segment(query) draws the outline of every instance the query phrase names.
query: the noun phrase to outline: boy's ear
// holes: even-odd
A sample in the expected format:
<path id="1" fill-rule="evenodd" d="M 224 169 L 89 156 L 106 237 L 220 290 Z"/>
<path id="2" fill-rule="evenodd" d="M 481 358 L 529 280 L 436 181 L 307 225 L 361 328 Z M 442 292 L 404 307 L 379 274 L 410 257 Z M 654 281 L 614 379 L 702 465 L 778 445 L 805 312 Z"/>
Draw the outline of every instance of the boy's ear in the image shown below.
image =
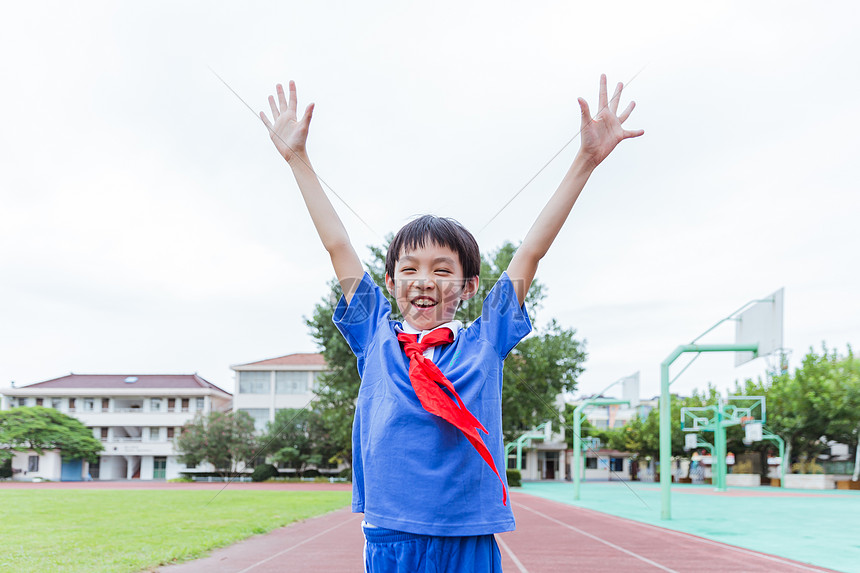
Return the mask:
<path id="1" fill-rule="evenodd" d="M 480 280 L 478 276 L 475 276 L 465 280 L 463 292 L 461 293 L 460 298 L 463 300 L 468 300 L 474 297 L 478 290 Z"/>
<path id="2" fill-rule="evenodd" d="M 393 280 L 387 272 L 385 275 L 385 285 L 390 295 L 396 297 L 395 290 L 395 285 Z"/>

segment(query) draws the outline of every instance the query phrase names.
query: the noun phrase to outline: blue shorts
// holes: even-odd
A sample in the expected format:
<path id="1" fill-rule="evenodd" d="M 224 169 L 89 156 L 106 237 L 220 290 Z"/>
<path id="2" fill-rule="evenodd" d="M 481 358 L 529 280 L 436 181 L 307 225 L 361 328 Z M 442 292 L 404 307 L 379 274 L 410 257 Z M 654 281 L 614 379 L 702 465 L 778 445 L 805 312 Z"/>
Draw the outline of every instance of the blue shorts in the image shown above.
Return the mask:
<path id="1" fill-rule="evenodd" d="M 365 549 L 365 573 L 450 573 L 463 572 L 486 573 L 502 573 L 500 551 L 493 535 L 452 537 L 420 535 L 373 527 L 363 527 L 366 542 Z"/>

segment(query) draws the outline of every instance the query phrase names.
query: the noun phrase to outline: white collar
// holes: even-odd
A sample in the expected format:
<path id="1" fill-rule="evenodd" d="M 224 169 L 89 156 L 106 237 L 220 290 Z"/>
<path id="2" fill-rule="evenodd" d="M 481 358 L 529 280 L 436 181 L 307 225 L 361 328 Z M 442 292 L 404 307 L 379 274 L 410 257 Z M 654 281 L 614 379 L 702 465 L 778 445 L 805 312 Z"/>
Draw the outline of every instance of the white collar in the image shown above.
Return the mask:
<path id="1" fill-rule="evenodd" d="M 403 332 L 410 334 L 419 334 L 419 341 L 425 335 L 439 328 L 448 328 L 452 331 L 454 340 L 456 339 L 459 330 L 463 328 L 463 323 L 457 319 L 443 324 L 428 330 L 419 330 L 404 320 L 400 329 Z"/>

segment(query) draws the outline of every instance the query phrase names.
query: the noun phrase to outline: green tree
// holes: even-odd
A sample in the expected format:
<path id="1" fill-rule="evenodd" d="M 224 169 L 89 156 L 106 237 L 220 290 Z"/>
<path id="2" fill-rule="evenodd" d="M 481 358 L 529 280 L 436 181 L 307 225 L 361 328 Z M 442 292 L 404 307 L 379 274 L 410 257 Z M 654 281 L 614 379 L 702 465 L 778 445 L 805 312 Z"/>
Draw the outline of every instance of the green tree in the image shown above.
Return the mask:
<path id="1" fill-rule="evenodd" d="M 855 462 L 853 480 L 860 480 L 860 419 L 860 359 L 854 356 L 850 345 L 845 356 L 836 355 L 830 366 L 826 387 L 830 396 L 826 402 L 819 400 L 815 405 L 824 411 L 827 421 L 824 434 L 827 440 L 847 444 L 854 454 Z"/>
<path id="2" fill-rule="evenodd" d="M 659 407 L 650 410 L 645 417 L 636 416 L 622 428 L 618 431 L 611 434 L 609 444 L 615 449 L 635 453 L 639 457 L 651 457 L 655 459 L 659 457 L 660 434 L 659 429 Z M 703 392 L 694 391 L 692 396 L 686 397 L 672 396 L 671 405 L 671 448 L 672 456 L 685 456 L 689 453 L 684 450 L 686 432 L 681 429 L 681 409 L 685 407 L 702 407 L 716 404 L 718 399 L 718 393 L 715 386 L 709 384 L 707 389 Z M 713 442 L 713 433 L 701 433 L 701 438 Z"/>
<path id="3" fill-rule="evenodd" d="M 268 423 L 267 432 L 262 441 L 267 445 L 272 461 L 284 464 L 302 473 L 308 465 L 322 466 L 334 464 L 341 460 L 337 444 L 333 443 L 323 421 L 322 413 L 317 410 L 299 409 L 284 409 L 277 411 L 274 422 Z"/>
<path id="4" fill-rule="evenodd" d="M 103 449 L 101 442 L 94 437 L 92 431 L 78 420 L 51 408 L 36 407 L 19 407 L 0 412 L 0 462 L 11 458 L 14 451 L 34 451 L 41 455 L 47 450 L 59 450 L 63 459 L 81 459 L 94 463 L 98 461 L 98 455 Z"/>
<path id="5" fill-rule="evenodd" d="M 539 330 L 537 334 L 522 341 L 510 353 L 505 362 L 502 402 L 504 440 L 510 441 L 546 419 L 557 420 L 559 404 L 557 404 L 559 394 L 572 391 L 576 388 L 577 378 L 582 372 L 586 356 L 583 343 L 574 338 L 576 330 L 563 328 L 553 319 L 546 327 Z"/>
<path id="6" fill-rule="evenodd" d="M 655 409 L 645 416 L 637 415 L 618 431 L 611 434 L 609 444 L 615 449 L 636 454 L 637 459 L 650 457 L 656 459 L 659 454 L 659 417 L 652 414 L 659 410 Z"/>
<path id="7" fill-rule="evenodd" d="M 538 329 L 537 334 L 523 341 L 509 354 L 505 367 L 502 412 L 504 439 L 511 439 L 528 429 L 558 415 L 557 397 L 560 393 L 573 391 L 586 357 L 584 342 L 575 339 L 575 330 L 564 328 L 552 320 L 545 328 Z M 336 280 L 329 282 L 330 294 L 315 306 L 313 314 L 306 322 L 329 367 L 329 372 L 320 377 L 318 400 L 322 426 L 345 460 L 351 460 L 351 431 L 360 380 L 354 355 L 332 322 L 333 312 L 342 292 Z M 517 247 L 508 241 L 494 252 L 482 256 L 481 274 L 478 294 L 460 306 L 456 317 L 467 325 L 480 316 L 483 301 L 511 260 Z M 371 247 L 371 259 L 365 262 L 365 268 L 377 284 L 383 284 L 385 254 L 391 239 L 390 235 L 384 247 Z M 545 296 L 545 288 L 534 280 L 525 300 L 532 319 Z M 400 319 L 395 302 L 383 288 L 392 305 L 392 318 Z"/>
<path id="8" fill-rule="evenodd" d="M 253 420 L 247 412 L 237 411 L 232 413 L 212 412 L 207 415 L 198 414 L 194 419 L 183 426 L 181 434 L 175 441 L 175 447 L 182 455 L 179 460 L 186 465 L 193 466 L 206 462 L 213 465 L 216 472 L 226 478 L 235 472 L 241 462 L 251 462 L 258 444 Z"/>
<path id="9" fill-rule="evenodd" d="M 860 433 L 860 363 L 849 346 L 846 354 L 842 355 L 836 350 L 823 345 L 821 354 L 811 349 L 804 358 L 800 367 L 792 373 L 784 373 L 765 381 L 747 380 L 742 388 L 744 392 L 765 395 L 767 402 L 767 427 L 786 441 L 786 458 L 814 460 L 827 449 L 827 442 L 835 441 L 847 444 L 853 448 L 856 460 Z"/>
<path id="10" fill-rule="evenodd" d="M 610 430 L 601 430 L 592 425 L 586 418 L 581 423 L 581 431 L 580 436 L 583 440 L 587 438 L 596 438 L 600 439 L 602 445 L 608 445 L 610 437 L 614 431 Z M 574 436 L 573 432 L 574 424 L 574 417 L 575 406 L 571 404 L 565 404 L 563 416 L 566 429 L 565 440 L 569 448 L 573 448 Z"/>

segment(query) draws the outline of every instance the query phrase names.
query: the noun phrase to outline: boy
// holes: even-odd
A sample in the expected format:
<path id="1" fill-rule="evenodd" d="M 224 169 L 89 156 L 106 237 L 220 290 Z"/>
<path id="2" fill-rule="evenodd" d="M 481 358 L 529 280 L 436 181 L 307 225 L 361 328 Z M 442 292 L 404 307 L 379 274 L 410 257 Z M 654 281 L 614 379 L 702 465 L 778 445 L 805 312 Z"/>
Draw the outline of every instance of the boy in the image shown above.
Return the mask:
<path id="1" fill-rule="evenodd" d="M 601 75 L 598 114 L 592 119 L 587 103 L 579 97 L 582 116 L 581 147 L 569 171 L 529 231 L 506 270 L 485 300 L 481 316 L 467 328 L 453 319 L 460 302 L 474 296 L 479 285 L 480 257 L 475 237 L 454 220 L 425 216 L 408 223 L 395 237 L 386 256 L 385 287 L 394 298 L 405 322 L 390 321 L 390 303 L 364 270 L 345 229 L 314 174 L 305 147 L 314 104 L 298 120 L 295 83 L 290 82 L 288 101 L 280 84 L 277 88 L 278 101 L 269 96 L 274 123 L 260 113 L 277 149 L 291 167 L 315 227 L 330 257 L 343 293 L 333 319 L 357 356 L 362 382 L 357 401 L 353 433 L 353 511 L 364 513 L 366 571 L 501 571 L 500 552 L 492 534 L 514 530 L 514 520 L 507 497 L 501 423 L 502 364 L 505 357 L 532 328 L 523 303 L 540 261 L 557 235 L 592 171 L 623 139 L 640 136 L 645 132 L 621 128 L 635 104 L 616 114 L 623 86 L 619 83 L 611 99 L 607 99 L 606 77 Z"/>

